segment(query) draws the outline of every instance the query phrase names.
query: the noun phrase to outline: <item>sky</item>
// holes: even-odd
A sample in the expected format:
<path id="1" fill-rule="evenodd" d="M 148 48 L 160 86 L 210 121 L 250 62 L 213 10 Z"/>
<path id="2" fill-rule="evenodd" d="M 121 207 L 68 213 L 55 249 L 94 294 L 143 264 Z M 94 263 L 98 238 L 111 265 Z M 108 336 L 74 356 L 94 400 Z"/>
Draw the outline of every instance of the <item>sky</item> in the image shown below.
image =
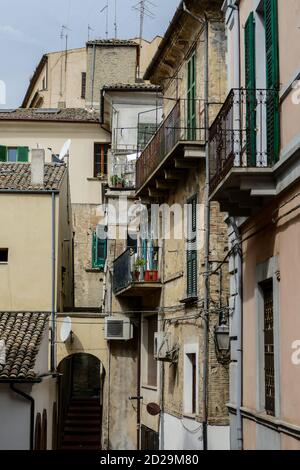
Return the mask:
<path id="1" fill-rule="evenodd" d="M 105 6 L 107 0 L 0 0 L 0 96 L 1 94 L 1 82 L 5 82 L 6 90 L 6 104 L 0 103 L 0 108 L 14 108 L 20 106 L 30 79 L 42 55 L 47 52 L 62 50 L 61 27 L 65 24 L 68 28 L 69 48 L 83 47 L 88 37 L 88 24 L 94 30 L 90 32 L 90 38 L 104 38 L 106 27 L 106 12 L 100 12 Z M 179 3 L 179 0 L 151 0 L 150 8 L 156 17 L 152 19 L 145 17 L 144 38 L 151 39 L 157 35 L 163 35 L 168 26 Z M 139 13 L 132 8 L 140 0 L 117 0 L 117 8 L 118 38 L 138 37 L 139 33 Z M 114 37 L 114 30 L 115 0 L 109 0 L 109 37 Z"/>

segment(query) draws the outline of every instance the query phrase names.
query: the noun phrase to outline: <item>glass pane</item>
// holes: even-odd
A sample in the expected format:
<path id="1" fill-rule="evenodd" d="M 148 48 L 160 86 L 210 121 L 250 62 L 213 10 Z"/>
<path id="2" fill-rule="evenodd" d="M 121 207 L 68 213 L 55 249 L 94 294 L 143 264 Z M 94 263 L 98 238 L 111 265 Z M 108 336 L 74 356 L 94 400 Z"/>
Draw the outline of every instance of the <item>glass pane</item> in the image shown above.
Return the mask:
<path id="1" fill-rule="evenodd" d="M 8 162 L 17 162 L 17 148 L 8 148 L 7 153 L 7 158 Z"/>

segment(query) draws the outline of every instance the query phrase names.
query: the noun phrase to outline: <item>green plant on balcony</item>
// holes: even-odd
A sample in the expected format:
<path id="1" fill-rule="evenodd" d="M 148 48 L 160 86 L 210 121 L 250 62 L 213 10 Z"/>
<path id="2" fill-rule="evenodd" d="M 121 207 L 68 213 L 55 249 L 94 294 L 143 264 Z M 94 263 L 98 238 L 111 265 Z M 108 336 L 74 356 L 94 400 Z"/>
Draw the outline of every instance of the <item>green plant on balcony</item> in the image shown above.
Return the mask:
<path id="1" fill-rule="evenodd" d="M 147 264 L 145 259 L 143 258 L 137 258 L 134 264 L 134 270 L 135 268 L 134 274 L 135 280 L 138 281 L 140 280 L 140 277 L 141 271 L 146 265 Z"/>
<path id="2" fill-rule="evenodd" d="M 119 175 L 113 175 L 111 178 L 111 186 L 115 188 L 123 188 L 125 185 L 125 179 L 122 177 L 117 176 Z"/>

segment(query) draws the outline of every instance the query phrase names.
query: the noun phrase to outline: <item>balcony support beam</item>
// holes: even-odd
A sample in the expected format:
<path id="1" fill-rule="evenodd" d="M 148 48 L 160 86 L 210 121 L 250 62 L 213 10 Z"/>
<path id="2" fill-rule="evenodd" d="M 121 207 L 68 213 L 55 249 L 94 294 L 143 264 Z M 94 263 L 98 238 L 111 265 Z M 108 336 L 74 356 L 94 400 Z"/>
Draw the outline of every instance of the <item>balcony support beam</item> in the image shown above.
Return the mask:
<path id="1" fill-rule="evenodd" d="M 178 181 L 182 179 L 182 171 L 174 170 L 166 170 L 164 171 L 165 175 L 165 179 L 167 180 L 174 181 Z"/>
<path id="2" fill-rule="evenodd" d="M 148 188 L 149 196 L 149 197 L 154 198 L 164 198 L 166 194 L 166 191 L 160 191 L 156 189 L 150 188 Z"/>
<path id="3" fill-rule="evenodd" d="M 159 190 L 169 190 L 175 187 L 173 182 L 168 182 L 164 180 L 162 180 L 156 179 L 156 188 Z"/>
<path id="4" fill-rule="evenodd" d="M 198 162 L 194 160 L 180 159 L 175 159 L 175 168 L 178 169 L 192 169 L 198 166 Z"/>

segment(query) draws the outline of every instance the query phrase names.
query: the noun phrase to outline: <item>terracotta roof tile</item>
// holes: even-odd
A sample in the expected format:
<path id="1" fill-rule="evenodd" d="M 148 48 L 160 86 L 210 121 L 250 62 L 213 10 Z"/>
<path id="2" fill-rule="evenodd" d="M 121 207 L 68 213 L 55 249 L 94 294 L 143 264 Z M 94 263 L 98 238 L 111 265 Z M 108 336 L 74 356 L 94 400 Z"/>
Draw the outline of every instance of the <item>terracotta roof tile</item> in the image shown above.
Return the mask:
<path id="1" fill-rule="evenodd" d="M 112 91 L 115 90 L 144 91 L 155 91 L 159 92 L 161 91 L 161 87 L 153 84 L 140 82 L 141 83 L 128 84 L 116 83 L 118 84 L 107 85 L 103 87 L 103 90 L 108 90 Z"/>
<path id="2" fill-rule="evenodd" d="M 28 163 L 0 163 L 0 190 L 21 191 L 49 191 L 53 190 L 55 191 L 59 190 L 63 178 L 66 171 L 66 167 L 65 164 L 51 163 L 46 163 L 44 169 L 44 185 L 34 186 L 31 183 L 31 165 Z"/>
<path id="3" fill-rule="evenodd" d="M 64 108 L 60 109 L 32 108 L 18 108 L 10 110 L 2 109 L 0 111 L 0 121 L 7 121 L 5 120 L 14 121 L 43 121 L 66 122 L 80 123 L 81 122 L 88 123 L 86 122 L 99 123 L 99 115 L 96 111 L 80 108 Z"/>
<path id="4" fill-rule="evenodd" d="M 5 364 L 0 364 L 0 380 L 20 379 L 31 380 L 35 378 L 34 366 L 39 349 L 48 321 L 49 314 L 45 313 L 20 313 L 2 312 L 0 315 L 0 341 L 4 341 L 5 345 L 5 353 L 6 359 Z"/>
<path id="5" fill-rule="evenodd" d="M 112 39 L 97 39 L 95 40 L 91 40 L 87 42 L 88 47 L 89 46 L 91 45 L 110 46 L 133 46 L 137 47 L 138 45 L 138 43 L 132 40 Z"/>

